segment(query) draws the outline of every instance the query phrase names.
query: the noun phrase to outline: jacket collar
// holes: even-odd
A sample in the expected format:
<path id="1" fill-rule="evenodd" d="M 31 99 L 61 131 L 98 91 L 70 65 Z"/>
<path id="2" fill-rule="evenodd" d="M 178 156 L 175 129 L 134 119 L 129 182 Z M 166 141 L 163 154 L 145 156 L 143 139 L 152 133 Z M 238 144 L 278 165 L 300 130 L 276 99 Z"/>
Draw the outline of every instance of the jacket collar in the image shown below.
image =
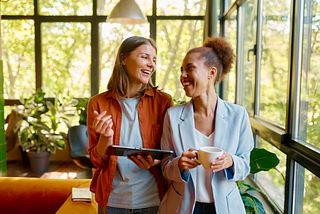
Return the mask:
<path id="1" fill-rule="evenodd" d="M 116 92 L 114 91 L 106 91 L 106 98 L 112 98 L 116 100 L 118 100 L 118 97 Z M 149 89 L 147 90 L 145 90 L 142 96 L 142 97 L 147 95 L 148 96 L 154 96 L 155 94 L 155 90 Z"/>
<path id="2" fill-rule="evenodd" d="M 194 108 L 193 104 L 193 100 L 191 99 L 190 101 L 186 103 L 182 111 L 180 118 L 182 121 L 186 120 L 186 118 L 190 117 L 192 113 L 192 117 L 193 115 Z M 227 114 L 224 102 L 218 95 L 217 97 L 217 102 L 216 117 L 224 118 L 228 115 Z"/>
<path id="3" fill-rule="evenodd" d="M 182 110 L 180 117 L 180 122 L 179 126 L 182 140 L 182 142 L 188 142 L 188 146 L 187 144 L 183 143 L 184 151 L 188 150 L 190 148 L 196 148 L 195 138 L 195 134 L 194 130 L 195 128 L 194 115 L 194 111 L 193 100 L 190 100 L 189 102 L 185 104 Z M 227 111 L 225 106 L 225 102 L 218 96 L 217 103 L 216 116 L 215 120 L 216 126 L 215 124 L 214 145 L 216 147 L 218 147 L 223 149 L 226 130 L 228 125 L 228 121 L 224 119 L 229 115 L 227 115 Z"/>

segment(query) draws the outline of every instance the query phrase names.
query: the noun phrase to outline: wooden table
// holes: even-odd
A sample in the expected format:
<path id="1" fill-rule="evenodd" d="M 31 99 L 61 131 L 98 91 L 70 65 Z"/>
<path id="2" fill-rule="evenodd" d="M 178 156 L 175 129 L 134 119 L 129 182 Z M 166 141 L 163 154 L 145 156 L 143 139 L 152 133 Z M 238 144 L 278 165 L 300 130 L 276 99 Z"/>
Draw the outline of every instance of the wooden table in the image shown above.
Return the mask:
<path id="1" fill-rule="evenodd" d="M 73 201 L 71 199 L 71 193 L 68 198 L 56 213 L 57 214 L 68 214 L 72 213 L 77 214 L 97 214 L 98 212 L 98 205 L 96 201 L 95 200 L 95 196 L 93 192 L 93 200 L 91 203 L 87 202 Z M 89 181 L 80 185 L 79 187 L 89 187 L 90 185 L 90 181 Z"/>

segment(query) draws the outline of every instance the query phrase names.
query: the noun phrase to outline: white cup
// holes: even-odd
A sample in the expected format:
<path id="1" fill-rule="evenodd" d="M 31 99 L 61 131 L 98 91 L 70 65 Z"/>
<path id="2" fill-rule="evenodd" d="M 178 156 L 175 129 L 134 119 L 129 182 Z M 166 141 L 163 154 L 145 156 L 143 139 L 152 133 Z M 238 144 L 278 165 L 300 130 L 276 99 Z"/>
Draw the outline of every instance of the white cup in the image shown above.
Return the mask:
<path id="1" fill-rule="evenodd" d="M 223 152 L 223 150 L 219 148 L 210 146 L 205 146 L 207 147 L 202 147 L 196 152 L 197 156 L 197 162 L 201 163 L 206 170 L 211 170 L 211 163 L 217 159 L 218 157 L 222 156 Z"/>

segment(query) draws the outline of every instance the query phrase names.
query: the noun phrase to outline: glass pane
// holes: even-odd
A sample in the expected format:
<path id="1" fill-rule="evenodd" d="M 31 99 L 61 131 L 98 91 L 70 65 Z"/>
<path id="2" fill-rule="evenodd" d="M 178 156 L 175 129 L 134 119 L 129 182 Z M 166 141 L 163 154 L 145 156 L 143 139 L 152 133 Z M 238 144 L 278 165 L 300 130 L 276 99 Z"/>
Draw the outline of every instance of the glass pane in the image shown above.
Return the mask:
<path id="1" fill-rule="evenodd" d="M 9 0 L 5 1 L 6 0 L 2 1 L 1 2 L 1 14 L 4 15 L 34 15 L 34 0 L 13 1 Z"/>
<path id="2" fill-rule="evenodd" d="M 320 178 L 315 175 L 306 169 L 305 168 L 304 183 L 304 188 L 303 207 L 303 213 L 306 214 L 312 214 L 319 213 L 320 211 L 320 202 L 319 198 L 320 192 Z"/>
<path id="3" fill-rule="evenodd" d="M 150 37 L 150 28 L 148 23 L 140 25 L 123 25 L 115 23 L 100 23 L 99 26 L 101 50 L 100 55 L 100 59 L 101 77 L 99 89 L 100 92 L 106 91 L 107 84 L 111 76 L 118 49 L 123 40 L 128 37 L 133 36 L 137 36 Z"/>
<path id="4" fill-rule="evenodd" d="M 83 0 L 79 1 L 69 0 L 54 0 L 56 1 L 48 0 L 39 0 L 39 10 L 41 15 L 56 16 L 73 16 L 80 15 L 78 16 L 88 15 L 92 15 L 92 0 Z"/>
<path id="5" fill-rule="evenodd" d="M 254 56 L 253 51 L 248 50 L 253 50 L 255 43 L 255 35 L 256 31 L 255 26 L 255 11 L 256 5 L 254 0 L 250 0 L 243 4 L 241 8 L 242 12 L 242 17 L 240 17 L 240 20 L 244 20 L 238 24 L 242 25 L 240 27 L 242 36 L 239 36 L 242 40 L 239 45 L 239 53 L 241 53 L 238 57 L 240 58 L 238 68 L 240 70 L 239 75 L 240 80 L 239 83 L 239 104 L 243 106 L 248 110 L 251 111 L 252 107 L 253 98 L 252 91 L 252 82 L 253 74 L 255 69 Z"/>
<path id="6" fill-rule="evenodd" d="M 158 0 L 157 3 L 157 15 L 169 15 L 167 16 L 176 15 L 205 15 L 206 7 L 206 0 Z"/>
<path id="7" fill-rule="evenodd" d="M 319 136 L 320 138 L 320 88 L 319 84 L 320 74 L 320 50 L 318 46 L 320 39 L 318 35 L 320 31 L 319 28 L 320 21 L 318 17 L 320 15 L 319 11 L 319 7 L 320 1 L 311 1 L 306 1 L 305 6 L 304 22 L 303 51 L 301 58 L 302 58 L 301 81 L 299 111 L 299 118 L 298 132 L 296 137 L 301 140 L 306 141 L 316 146 L 320 147 Z"/>
<path id="8" fill-rule="evenodd" d="M 284 210 L 284 194 L 285 188 L 286 166 L 286 155 L 279 150 L 263 139 L 262 138 L 258 138 L 259 142 L 259 147 L 267 150 L 271 152 L 275 153 L 280 160 L 280 162 L 276 168 L 277 169 L 272 169 L 268 171 L 262 171 L 258 173 L 257 174 L 257 181 L 263 189 L 270 197 L 276 205 Z"/>
<path id="9" fill-rule="evenodd" d="M 99 0 L 97 3 L 97 14 L 100 15 L 110 15 L 113 9 L 120 0 Z M 135 0 L 138 5 L 143 13 L 147 15 L 152 15 L 152 4 L 153 0 Z"/>
<path id="10" fill-rule="evenodd" d="M 180 75 L 181 73 L 180 68 L 182 64 L 183 59 L 188 50 L 195 47 L 202 45 L 203 41 L 203 34 L 204 22 L 199 20 L 166 20 L 164 21 L 157 21 L 157 38 L 158 56 L 157 61 L 156 84 L 165 91 L 171 94 L 174 98 L 178 99 L 182 98 L 182 99 L 186 100 L 185 94 L 180 82 Z"/>
<path id="11" fill-rule="evenodd" d="M 262 42 L 261 53 L 261 68 L 260 91 L 260 108 L 259 114 L 264 117 L 279 124 L 284 125 L 286 116 L 287 78 L 289 55 L 289 49 L 290 17 L 290 9 L 291 1 L 289 0 L 282 1 L 275 4 L 273 0 L 265 0 L 263 4 Z"/>
<path id="12" fill-rule="evenodd" d="M 235 1 L 236 0 L 224 0 L 224 5 L 225 11 L 223 12 L 226 12 L 229 8 Z"/>
<path id="13" fill-rule="evenodd" d="M 35 54 L 34 45 L 35 47 L 34 38 L 34 24 L 33 20 L 1 20 L 2 28 L 2 49 L 4 81 L 4 99 L 19 99 L 21 96 L 24 97 L 31 95 L 35 90 Z"/>
<path id="14" fill-rule="evenodd" d="M 60 91 L 66 96 L 68 92 L 71 97 L 90 97 L 90 86 L 91 42 L 91 31 L 90 33 L 91 25 L 88 23 L 44 23 L 41 25 L 42 29 L 42 51 L 43 83 L 43 89 L 47 96 L 51 97 Z"/>
<path id="15" fill-rule="evenodd" d="M 233 66 L 230 72 L 225 78 L 223 82 L 223 99 L 232 103 L 235 103 L 236 83 L 236 58 L 233 65 Z M 237 11 L 235 10 L 228 20 L 225 21 L 225 36 L 224 36 L 228 42 L 232 45 L 234 53 L 236 56 L 237 44 Z"/>

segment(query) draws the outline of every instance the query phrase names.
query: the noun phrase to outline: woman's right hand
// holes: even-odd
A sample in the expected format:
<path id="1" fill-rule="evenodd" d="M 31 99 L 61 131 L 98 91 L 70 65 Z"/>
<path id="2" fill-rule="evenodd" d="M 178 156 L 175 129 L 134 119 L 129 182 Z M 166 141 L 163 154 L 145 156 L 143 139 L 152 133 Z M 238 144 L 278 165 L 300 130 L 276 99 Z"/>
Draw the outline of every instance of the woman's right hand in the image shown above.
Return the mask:
<path id="1" fill-rule="evenodd" d="M 97 133 L 104 136 L 108 138 L 113 137 L 114 132 L 112 128 L 113 124 L 112 118 L 111 115 L 107 115 L 106 113 L 108 112 L 104 111 L 100 114 L 96 111 L 94 111 L 94 114 L 95 118 L 93 122 L 92 127 Z"/>
<path id="2" fill-rule="evenodd" d="M 179 169 L 183 171 L 184 170 L 188 170 L 197 167 L 199 165 L 200 165 L 197 161 L 193 160 L 197 158 L 196 154 L 197 153 L 193 152 L 198 150 L 191 148 L 187 151 L 184 151 L 179 159 L 178 163 Z"/>

